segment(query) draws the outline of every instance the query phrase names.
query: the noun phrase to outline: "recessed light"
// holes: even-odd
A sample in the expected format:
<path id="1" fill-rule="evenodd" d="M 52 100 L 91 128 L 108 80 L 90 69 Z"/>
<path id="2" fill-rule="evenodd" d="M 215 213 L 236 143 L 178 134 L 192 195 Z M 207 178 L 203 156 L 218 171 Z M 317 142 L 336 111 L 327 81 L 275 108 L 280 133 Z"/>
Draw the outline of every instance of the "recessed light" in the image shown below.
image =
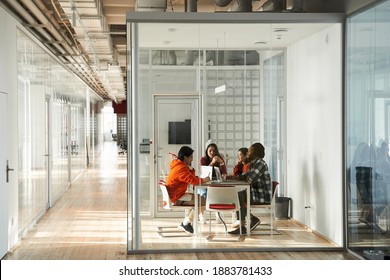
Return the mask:
<path id="1" fill-rule="evenodd" d="M 256 41 L 252 44 L 267 44 L 267 42 L 265 41 Z"/>
<path id="2" fill-rule="evenodd" d="M 286 28 L 276 28 L 272 31 L 275 33 L 287 33 L 288 31 L 288 29 Z"/>

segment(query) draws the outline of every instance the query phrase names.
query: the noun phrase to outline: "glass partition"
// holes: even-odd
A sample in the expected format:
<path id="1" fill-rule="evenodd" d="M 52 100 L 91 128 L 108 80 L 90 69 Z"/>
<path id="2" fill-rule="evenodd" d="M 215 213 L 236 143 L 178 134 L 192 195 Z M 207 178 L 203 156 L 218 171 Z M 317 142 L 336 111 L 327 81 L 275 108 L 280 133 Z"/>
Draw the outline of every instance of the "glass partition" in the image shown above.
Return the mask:
<path id="1" fill-rule="evenodd" d="M 385 255 L 389 256 L 389 248 L 390 240 L 388 234 L 390 223 L 389 211 L 390 193 L 389 189 L 390 185 L 389 133 L 390 79 L 390 66 L 387 62 L 389 57 L 390 41 L 390 35 L 387 31 L 390 27 L 390 0 L 353 16 L 347 20 L 346 53 L 346 144 L 346 173 L 348 217 L 348 248 L 367 259 L 384 259 Z"/>
<path id="2" fill-rule="evenodd" d="M 137 19 L 137 13 L 133 13 L 128 19 L 128 60 L 131 64 L 128 69 L 128 122 L 129 144 L 128 215 L 128 251 L 221 249 L 221 244 L 226 249 L 250 247 L 263 248 L 282 245 L 270 245 L 277 237 L 273 233 L 265 234 L 269 244 L 229 242 L 229 235 L 225 242 L 219 244 L 205 241 L 206 225 L 200 224 L 200 236 L 192 237 L 176 230 L 185 215 L 184 210 L 169 210 L 165 209 L 158 183 L 169 175 L 171 161 L 182 145 L 188 145 L 195 151 L 192 165 L 200 175 L 200 158 L 205 155 L 206 143 L 211 140 L 216 143 L 226 163 L 228 174 L 232 174 L 234 166 L 237 162 L 237 150 L 242 147 L 247 147 L 256 142 L 262 142 L 266 148 L 266 159 L 273 181 L 283 181 L 285 175 L 280 167 L 284 164 L 279 152 L 285 130 L 284 125 L 285 120 L 283 102 L 286 86 L 286 51 L 288 46 L 325 28 L 331 24 L 302 24 L 232 23 L 228 16 L 220 22 L 206 23 L 186 21 L 168 20 L 160 22 L 154 18 L 147 19 L 147 13 Z M 334 246 L 330 245 L 297 242 L 293 247 Z M 264 224 L 271 222 L 267 216 L 263 218 Z M 170 228 L 169 232 L 161 232 L 162 228 Z M 288 31 L 295 35 L 284 37 Z M 230 217 L 225 221 L 230 224 Z M 172 134 L 180 137 L 172 138 Z M 173 128 L 181 126 L 180 130 Z"/>
<path id="3" fill-rule="evenodd" d="M 17 86 L 18 106 L 18 175 L 19 179 L 18 188 L 18 203 L 19 215 L 17 220 L 20 237 L 27 230 L 59 199 L 72 182 L 86 166 L 86 158 L 91 155 L 91 151 L 87 156 L 86 143 L 86 123 L 88 119 L 85 111 L 88 91 L 90 93 L 89 100 L 96 104 L 95 117 L 100 114 L 99 104 L 102 99 L 96 95 L 73 73 L 47 52 L 45 48 L 21 30 L 17 30 L 17 60 L 18 82 Z M 94 128 L 95 136 L 100 137 L 101 126 L 97 122 Z M 99 145 L 102 141 L 97 138 L 93 145 Z"/>

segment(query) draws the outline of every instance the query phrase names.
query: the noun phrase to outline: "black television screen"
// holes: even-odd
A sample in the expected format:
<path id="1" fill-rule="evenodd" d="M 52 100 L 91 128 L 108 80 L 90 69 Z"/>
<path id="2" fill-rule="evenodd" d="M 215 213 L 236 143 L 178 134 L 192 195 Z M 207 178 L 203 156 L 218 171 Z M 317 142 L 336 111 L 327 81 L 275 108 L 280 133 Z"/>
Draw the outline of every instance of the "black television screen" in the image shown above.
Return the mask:
<path id="1" fill-rule="evenodd" d="M 191 120 L 186 120 L 183 122 L 169 122 L 168 133 L 169 135 L 168 144 L 191 144 Z"/>

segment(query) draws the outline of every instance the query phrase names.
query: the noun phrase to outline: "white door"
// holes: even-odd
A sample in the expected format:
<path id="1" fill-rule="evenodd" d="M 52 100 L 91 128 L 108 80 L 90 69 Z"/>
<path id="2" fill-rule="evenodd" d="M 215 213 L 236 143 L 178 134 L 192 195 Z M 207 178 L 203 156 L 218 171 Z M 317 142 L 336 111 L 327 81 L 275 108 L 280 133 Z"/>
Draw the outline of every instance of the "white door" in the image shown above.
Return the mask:
<path id="1" fill-rule="evenodd" d="M 152 201 L 156 202 L 152 205 L 157 205 L 155 215 L 160 216 L 166 214 L 167 211 L 161 211 L 161 193 L 157 187 L 158 180 L 166 178 L 169 172 L 169 166 L 172 159 L 172 154 L 177 154 L 180 148 L 185 145 L 190 147 L 195 151 L 193 163 L 194 167 L 198 166 L 199 159 L 198 155 L 202 152 L 199 149 L 200 130 L 199 129 L 200 118 L 199 107 L 199 96 L 193 96 L 163 95 L 165 96 L 156 95 L 154 98 L 154 124 L 153 151 L 151 151 L 154 161 L 154 182 L 151 187 L 153 191 L 150 192 L 153 196 Z"/>
<path id="2" fill-rule="evenodd" d="M 0 92 L 0 150 L 0 207 L 1 207 L 0 212 L 0 259 L 7 253 L 8 235 L 8 210 L 7 173 L 9 173 L 7 170 L 7 153 L 6 155 L 7 147 L 7 94 Z"/>

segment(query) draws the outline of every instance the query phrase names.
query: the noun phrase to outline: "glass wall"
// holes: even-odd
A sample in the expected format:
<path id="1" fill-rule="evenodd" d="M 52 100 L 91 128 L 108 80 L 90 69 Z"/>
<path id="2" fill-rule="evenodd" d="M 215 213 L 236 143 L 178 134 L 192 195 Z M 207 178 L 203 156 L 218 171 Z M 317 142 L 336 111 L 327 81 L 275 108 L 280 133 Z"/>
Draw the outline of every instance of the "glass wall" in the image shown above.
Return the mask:
<path id="1" fill-rule="evenodd" d="M 152 248 L 173 250 L 183 248 L 183 244 L 165 242 L 156 234 L 151 217 L 167 217 L 166 223 L 174 223 L 185 213 L 164 210 L 160 193 L 157 187 L 159 180 L 167 177 L 172 156 L 185 144 L 195 149 L 193 165 L 199 175 L 199 160 L 205 154 L 206 144 L 210 140 L 216 143 L 225 160 L 229 174 L 233 173 L 233 168 L 237 161 L 237 150 L 242 147 L 248 147 L 255 142 L 262 142 L 264 138 L 262 131 L 264 108 L 261 104 L 263 87 L 261 65 L 267 56 L 256 46 L 238 43 L 236 26 L 227 24 L 223 25 L 154 23 L 132 24 L 132 34 L 139 35 L 128 45 L 133 47 L 131 61 L 135 62 L 132 69 L 135 81 L 133 85 L 130 106 L 133 112 L 132 119 L 140 122 L 129 121 L 132 125 L 128 130 L 132 135 L 133 146 L 131 160 L 135 169 L 130 172 L 129 189 L 129 209 L 138 209 L 135 215 L 129 213 L 130 221 L 129 228 L 136 228 L 129 236 L 129 250 L 145 250 Z M 187 121 L 192 124 L 188 138 L 178 142 L 170 140 L 171 131 L 169 124 Z M 195 244 L 190 238 L 182 241 L 192 248 L 205 248 L 210 246 L 201 242 Z M 258 29 L 254 26 L 242 25 L 249 33 Z M 276 108 L 270 108 L 269 116 L 276 120 Z M 283 79 L 273 78 L 274 71 L 267 77 L 283 84 Z M 181 34 L 192 34 L 190 39 L 179 39 Z M 169 44 L 161 41 L 162 34 L 167 37 L 162 41 L 170 40 Z M 276 148 L 270 142 L 269 152 Z M 266 105 L 276 107 L 275 102 Z M 274 86 L 283 88 L 282 84 Z"/>
<path id="2" fill-rule="evenodd" d="M 367 259 L 382 259 L 390 253 L 390 239 L 388 233 L 390 225 L 390 213 L 389 208 L 390 196 L 390 159 L 389 155 L 390 117 L 390 64 L 388 63 L 390 55 L 390 1 L 384 1 L 383 3 L 351 16 L 347 21 L 346 48 L 346 140 L 345 144 L 346 162 L 347 206 L 348 204 L 347 218 L 348 248 Z"/>
<path id="3" fill-rule="evenodd" d="M 18 160 L 19 164 L 18 171 L 19 213 L 18 222 L 19 232 L 21 236 L 51 205 L 57 201 L 66 189 L 85 167 L 87 155 L 86 148 L 86 103 L 88 88 L 84 83 L 46 52 L 45 49 L 20 30 L 18 30 L 17 37 L 18 65 L 18 129 L 19 149 Z M 89 95 L 90 104 L 98 104 L 100 99 L 93 94 Z M 95 106 L 94 113 L 96 117 L 100 115 L 100 106 Z M 94 127 L 97 135 L 101 134 L 99 127 Z M 99 146 L 99 136 L 93 144 Z"/>
<path id="4" fill-rule="evenodd" d="M 263 97 L 264 105 L 264 144 L 268 147 L 272 147 L 269 151 L 268 158 L 271 159 L 267 161 L 272 174 L 274 174 L 274 180 L 280 180 L 279 184 L 283 182 L 282 176 L 277 176 L 278 172 L 282 174 L 278 167 L 278 160 L 282 159 L 277 155 L 281 148 L 279 144 L 282 141 L 280 133 L 277 126 L 281 124 L 278 120 L 278 115 L 283 108 L 282 107 L 280 101 L 284 99 L 285 87 L 285 73 L 286 69 L 285 62 L 285 51 L 276 51 L 264 52 L 264 56 L 265 56 L 263 68 L 264 76 L 264 99 Z"/>
<path id="5" fill-rule="evenodd" d="M 128 219 L 128 251 L 155 250 L 222 249 L 220 244 L 205 241 L 205 225 L 200 225 L 200 235 L 193 238 L 177 238 L 175 230 L 184 216 L 184 210 L 165 210 L 158 182 L 169 175 L 172 158 L 184 144 L 190 146 L 195 150 L 192 165 L 200 175 L 200 158 L 205 154 L 206 144 L 210 140 L 216 143 L 226 162 L 228 175 L 233 173 L 238 148 L 247 147 L 256 142 L 262 142 L 266 147 L 265 159 L 269 166 L 272 179 L 280 182 L 285 176 L 280 168 L 284 163 L 279 153 L 284 134 L 286 83 L 286 51 L 289 46 L 306 38 L 323 40 L 322 30 L 328 28 L 331 24 L 277 24 L 243 23 L 243 19 L 230 15 L 213 15 L 203 22 L 194 15 L 175 13 L 154 15 L 148 23 L 148 14 L 131 13 L 128 17 L 128 61 L 132 61 L 128 74 L 128 131 L 129 138 Z M 223 242 L 223 249 L 269 246 L 277 238 L 271 232 L 266 238 L 270 243 L 264 244 L 257 243 Z M 187 123 L 191 126 L 180 131 L 181 136 L 186 135 L 180 141 L 172 140 L 171 135 L 180 133 L 169 126 L 173 124 Z M 313 244 L 298 242 L 294 247 L 324 246 L 323 244 Z M 163 236 L 162 228 L 171 228 L 173 236 Z M 316 37 L 310 35 L 318 32 L 322 34 Z M 223 19 L 214 21 L 215 16 Z M 284 37 L 287 31 L 291 35 Z M 335 51 L 341 54 L 341 48 Z"/>
<path id="6" fill-rule="evenodd" d="M 49 67 L 50 61 L 44 51 L 35 44 L 26 36 L 22 32 L 18 32 L 18 124 L 19 148 L 18 159 L 19 163 L 18 174 L 19 182 L 18 186 L 19 192 L 19 231 L 21 232 L 29 226 L 32 221 L 44 213 L 47 207 L 48 201 L 48 195 L 47 182 L 48 178 L 47 163 L 47 148 L 45 136 L 47 132 L 46 121 L 46 93 L 47 87 L 44 70 Z"/>

